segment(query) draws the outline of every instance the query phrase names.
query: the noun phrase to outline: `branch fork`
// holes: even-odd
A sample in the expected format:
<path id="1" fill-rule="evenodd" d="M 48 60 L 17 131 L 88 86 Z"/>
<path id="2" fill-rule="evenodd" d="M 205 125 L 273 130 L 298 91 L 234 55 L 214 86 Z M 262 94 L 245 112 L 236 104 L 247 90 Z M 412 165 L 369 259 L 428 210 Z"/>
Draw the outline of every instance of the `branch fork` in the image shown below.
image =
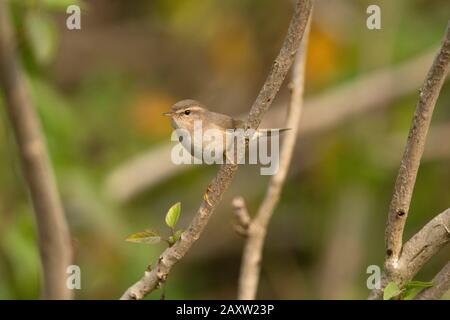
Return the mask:
<path id="1" fill-rule="evenodd" d="M 381 298 L 384 288 L 391 280 L 401 286 L 413 278 L 423 265 L 427 261 L 443 246 L 449 242 L 449 234 L 447 224 L 450 224 L 450 208 L 443 212 L 434 218 L 409 240 L 403 246 L 403 233 L 407 218 L 416 179 L 424 149 L 427 135 L 434 109 L 441 89 L 450 68 L 450 20 L 439 51 L 434 60 L 420 91 L 419 97 L 395 184 L 394 192 L 391 200 L 385 232 L 386 252 L 384 272 L 381 289 L 376 289 L 371 292 L 369 299 L 377 299 Z"/>
<path id="2" fill-rule="evenodd" d="M 161 277 L 166 276 L 174 265 L 188 252 L 192 245 L 200 236 L 214 210 L 222 198 L 223 194 L 231 182 L 238 168 L 237 164 L 224 164 L 209 185 L 209 190 L 205 194 L 199 208 L 190 225 L 181 235 L 180 239 L 172 246 L 166 249 L 161 255 L 154 269 L 150 272 L 146 272 L 142 278 L 132 286 L 122 295 L 121 299 L 140 299 L 155 289 L 160 282 Z M 285 40 L 272 68 L 249 113 L 246 124 L 246 128 L 251 129 L 257 129 L 264 115 L 271 105 L 283 82 L 294 59 L 294 55 L 298 48 L 306 28 L 307 22 L 311 12 L 312 4 L 312 0 L 298 0 L 289 27 Z"/>

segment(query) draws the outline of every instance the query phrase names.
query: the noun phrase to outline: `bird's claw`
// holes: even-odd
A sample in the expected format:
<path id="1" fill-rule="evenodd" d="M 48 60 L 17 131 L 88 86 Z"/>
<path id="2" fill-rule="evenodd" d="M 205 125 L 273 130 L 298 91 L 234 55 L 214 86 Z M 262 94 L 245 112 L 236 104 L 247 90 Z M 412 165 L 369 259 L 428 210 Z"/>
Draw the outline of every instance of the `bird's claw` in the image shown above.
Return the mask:
<path id="1" fill-rule="evenodd" d="M 206 203 L 211 207 L 212 207 L 212 204 L 209 199 L 208 193 L 212 191 L 210 187 L 211 186 L 208 186 L 205 193 L 204 194 L 203 198 Z"/>

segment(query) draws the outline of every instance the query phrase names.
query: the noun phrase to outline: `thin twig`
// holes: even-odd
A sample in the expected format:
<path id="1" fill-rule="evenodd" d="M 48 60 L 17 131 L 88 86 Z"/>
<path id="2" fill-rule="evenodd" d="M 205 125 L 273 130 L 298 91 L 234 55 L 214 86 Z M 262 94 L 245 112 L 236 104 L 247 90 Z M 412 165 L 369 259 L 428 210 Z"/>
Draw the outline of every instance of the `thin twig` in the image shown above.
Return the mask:
<path id="1" fill-rule="evenodd" d="M 121 299 L 140 299 L 160 285 L 166 278 L 171 269 L 188 251 L 193 243 L 199 238 L 202 231 L 206 225 L 213 211 L 221 199 L 223 194 L 229 185 L 237 169 L 237 165 L 231 164 L 227 164 L 222 166 L 216 176 L 209 185 L 207 189 L 199 209 L 193 220 L 187 230 L 182 233 L 180 240 L 171 247 L 168 248 L 161 254 L 155 267 L 152 271 L 146 271 L 143 277 L 123 294 Z M 294 14 L 282 47 L 257 98 L 250 111 L 247 121 L 247 128 L 256 129 L 259 125 L 265 113 L 270 106 L 280 87 L 294 59 L 295 54 L 303 36 L 312 5 L 310 0 L 299 0 L 296 5 Z"/>
<path id="2" fill-rule="evenodd" d="M 37 115 L 30 97 L 23 70 L 16 53 L 16 46 L 9 14 L 9 9 L 5 0 L 0 0 L 0 81 L 4 94 L 7 111 L 11 121 L 17 143 L 25 177 L 30 193 L 36 217 L 38 236 L 38 242 L 43 272 L 43 299 L 69 299 L 72 295 L 66 284 L 66 269 L 71 263 L 72 253 L 69 230 L 65 218 L 63 208 L 56 184 L 46 145 Z"/>
<path id="3" fill-rule="evenodd" d="M 304 79 L 306 55 L 306 46 L 309 29 L 308 27 L 297 54 L 293 69 L 293 77 L 291 85 L 291 98 L 286 126 L 292 130 L 285 138 L 280 155 L 280 163 L 278 172 L 272 177 L 264 199 L 255 217 L 250 223 L 247 230 L 247 237 L 244 249 L 241 265 L 238 288 L 238 299 L 244 299 L 246 300 L 255 299 L 259 281 L 260 273 L 260 265 L 265 238 L 269 222 L 278 203 L 291 161 L 293 152 L 297 138 L 297 134 L 302 111 L 303 103 Z"/>
<path id="4" fill-rule="evenodd" d="M 424 148 L 429 127 L 434 109 L 439 93 L 450 67 L 450 22 L 449 24 L 441 48 L 430 69 L 422 87 L 411 127 L 409 133 L 405 149 L 397 177 L 393 196 L 390 205 L 385 237 L 386 245 L 386 267 L 388 272 L 395 269 L 401 253 L 403 232 L 409 209 L 416 178 Z"/>
<path id="5" fill-rule="evenodd" d="M 450 290 L 450 261 L 444 267 L 432 280 L 433 286 L 428 288 L 423 289 L 414 299 L 417 300 L 436 300 L 441 298 L 446 292 Z"/>

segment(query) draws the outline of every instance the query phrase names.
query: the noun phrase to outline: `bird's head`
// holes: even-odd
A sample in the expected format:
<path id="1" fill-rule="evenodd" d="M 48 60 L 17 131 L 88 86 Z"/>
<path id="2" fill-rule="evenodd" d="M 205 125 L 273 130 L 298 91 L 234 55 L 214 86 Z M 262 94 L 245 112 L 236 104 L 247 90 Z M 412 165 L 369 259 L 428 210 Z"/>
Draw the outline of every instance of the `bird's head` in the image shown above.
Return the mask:
<path id="1" fill-rule="evenodd" d="M 187 100 L 183 100 L 176 103 L 172 106 L 170 111 L 162 113 L 166 116 L 171 117 L 172 121 L 172 125 L 175 129 L 180 128 L 188 129 L 193 128 L 195 121 L 203 121 L 207 112 L 207 110 L 204 105 L 197 101 L 188 99 Z"/>

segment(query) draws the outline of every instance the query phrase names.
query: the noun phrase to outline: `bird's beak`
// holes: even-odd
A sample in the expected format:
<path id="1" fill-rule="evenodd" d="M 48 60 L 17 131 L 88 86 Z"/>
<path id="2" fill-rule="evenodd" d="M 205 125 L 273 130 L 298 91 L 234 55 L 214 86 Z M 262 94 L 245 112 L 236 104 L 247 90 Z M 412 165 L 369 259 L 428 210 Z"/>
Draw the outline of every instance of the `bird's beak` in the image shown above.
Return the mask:
<path id="1" fill-rule="evenodd" d="M 174 112 L 170 112 L 172 111 L 168 112 L 165 112 L 161 114 L 165 116 L 172 117 L 174 114 Z"/>

